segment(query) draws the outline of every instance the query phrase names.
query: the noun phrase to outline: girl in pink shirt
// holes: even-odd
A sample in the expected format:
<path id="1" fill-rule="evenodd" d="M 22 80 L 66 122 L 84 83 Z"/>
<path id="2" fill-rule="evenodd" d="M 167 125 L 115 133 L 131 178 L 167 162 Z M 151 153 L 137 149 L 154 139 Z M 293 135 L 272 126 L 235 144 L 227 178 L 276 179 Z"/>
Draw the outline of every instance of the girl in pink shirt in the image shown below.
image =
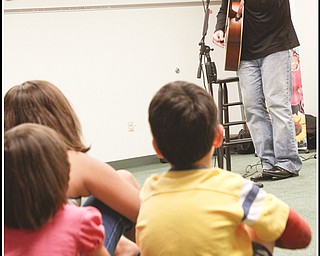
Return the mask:
<path id="1" fill-rule="evenodd" d="M 81 254 L 93 256 L 93 255 L 106 256 L 110 255 L 103 244 L 105 232 L 100 213 L 95 207 L 79 207 L 67 204 L 65 195 L 68 188 L 70 165 L 68 160 L 67 147 L 56 132 L 51 128 L 37 124 L 26 123 L 17 126 L 5 132 L 4 139 L 4 152 L 5 166 L 4 171 L 5 184 L 4 219 L 5 223 L 4 236 L 4 248 L 6 256 L 13 256 L 18 255 L 31 256 L 76 256 Z"/>

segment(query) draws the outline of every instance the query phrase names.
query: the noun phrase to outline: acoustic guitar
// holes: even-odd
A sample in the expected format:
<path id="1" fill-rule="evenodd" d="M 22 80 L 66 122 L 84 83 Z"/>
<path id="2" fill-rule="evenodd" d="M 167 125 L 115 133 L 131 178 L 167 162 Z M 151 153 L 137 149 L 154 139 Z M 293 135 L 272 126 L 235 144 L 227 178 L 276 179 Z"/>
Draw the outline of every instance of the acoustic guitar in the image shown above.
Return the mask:
<path id="1" fill-rule="evenodd" d="M 244 13 L 242 10 L 242 15 L 240 19 L 236 20 L 236 15 L 239 9 L 240 5 L 240 1 L 229 0 L 228 5 L 226 19 L 225 47 L 226 51 L 225 60 L 225 70 L 230 71 L 237 71 L 239 68 L 241 53 L 242 40 L 243 20 Z"/>

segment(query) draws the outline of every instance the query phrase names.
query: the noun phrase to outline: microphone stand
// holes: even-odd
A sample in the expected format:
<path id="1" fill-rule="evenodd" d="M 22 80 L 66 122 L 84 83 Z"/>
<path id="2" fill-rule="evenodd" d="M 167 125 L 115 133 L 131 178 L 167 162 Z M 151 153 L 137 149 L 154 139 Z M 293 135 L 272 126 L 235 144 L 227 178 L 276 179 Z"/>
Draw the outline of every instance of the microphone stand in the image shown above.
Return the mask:
<path id="1" fill-rule="evenodd" d="M 212 82 L 213 83 L 217 81 L 217 72 L 216 68 L 215 63 L 211 61 L 210 52 L 214 50 L 205 44 L 205 37 L 207 33 L 210 10 L 209 8 L 210 0 L 206 0 L 205 14 L 203 27 L 202 38 L 200 42 L 199 41 L 200 48 L 199 61 L 199 65 L 197 74 L 197 78 L 200 79 L 201 77 L 201 73 L 203 73 L 202 65 L 203 59 L 204 56 L 205 58 L 205 65 L 206 75 L 209 91 L 209 93 L 213 96 Z"/>
<path id="2" fill-rule="evenodd" d="M 205 59 L 205 63 L 206 77 L 208 86 L 208 90 L 211 96 L 214 97 L 213 92 L 213 83 L 217 83 L 217 73 L 216 66 L 214 62 L 212 62 L 210 55 L 210 51 L 214 51 L 210 47 L 205 44 L 205 37 L 207 33 L 210 10 L 209 8 L 210 0 L 206 0 L 205 14 L 203 27 L 202 38 L 199 44 L 200 45 L 199 64 L 197 75 L 197 78 L 200 79 L 201 77 L 201 73 L 203 73 L 202 64 L 204 57 Z M 216 149 L 216 153 L 218 161 L 218 167 L 223 166 L 223 147 L 221 146 L 221 147 Z M 207 89 L 205 84 L 206 84 L 204 79 L 204 85 L 205 89 Z M 220 112 L 220 116 L 222 116 L 221 114 Z M 223 110 L 218 110 L 221 111 Z"/>

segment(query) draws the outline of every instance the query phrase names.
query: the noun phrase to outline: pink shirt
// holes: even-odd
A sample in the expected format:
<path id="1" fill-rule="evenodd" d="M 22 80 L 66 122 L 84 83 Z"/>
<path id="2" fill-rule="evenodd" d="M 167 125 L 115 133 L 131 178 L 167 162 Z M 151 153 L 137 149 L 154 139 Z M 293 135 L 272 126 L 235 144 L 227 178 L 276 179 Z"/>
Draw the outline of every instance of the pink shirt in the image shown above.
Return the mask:
<path id="1" fill-rule="evenodd" d="M 104 227 L 102 224 L 101 214 L 95 207 L 79 207 L 67 204 L 60 208 L 52 220 L 36 231 L 31 231 L 7 228 L 4 229 L 5 251 L 5 256 L 28 256 L 44 256 L 75 256 L 80 254 L 78 253 L 89 253 L 99 247 L 103 244 L 105 233 Z"/>

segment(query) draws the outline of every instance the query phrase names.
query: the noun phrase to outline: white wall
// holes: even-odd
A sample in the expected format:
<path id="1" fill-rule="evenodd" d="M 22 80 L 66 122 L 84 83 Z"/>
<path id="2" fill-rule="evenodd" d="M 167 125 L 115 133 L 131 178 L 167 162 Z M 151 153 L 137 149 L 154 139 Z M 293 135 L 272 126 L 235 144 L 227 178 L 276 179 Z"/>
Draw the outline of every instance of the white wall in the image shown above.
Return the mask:
<path id="1" fill-rule="evenodd" d="M 81 121 L 86 143 L 93 145 L 90 154 L 104 161 L 112 161 L 155 154 L 151 146 L 151 138 L 147 118 L 147 111 L 150 100 L 156 91 L 167 82 L 175 80 L 187 80 L 202 85 L 202 80 L 196 78 L 199 61 L 199 43 L 202 36 L 203 21 L 204 15 L 203 8 L 200 3 L 198 6 L 185 6 L 175 7 L 122 9 L 94 11 L 75 11 L 37 12 L 13 14 L 4 13 L 3 52 L 3 94 L 11 86 L 33 79 L 45 79 L 57 85 L 72 103 Z M 316 114 L 317 69 L 316 48 L 306 45 L 315 45 L 317 34 L 309 41 L 301 36 L 305 31 L 299 30 L 302 45 L 301 52 L 302 74 L 306 113 Z M 219 77 L 233 76 L 234 72 L 224 72 L 224 51 L 210 43 L 220 2 L 210 1 L 212 10 L 206 44 L 214 48 L 210 56 L 217 66 Z M 6 8 L 30 7 L 21 5 L 21 1 L 6 2 Z M 230 99 L 238 97 L 238 90 L 230 90 Z M 134 122 L 134 132 L 128 132 L 128 122 Z M 240 116 L 240 109 L 235 109 L 231 116 Z M 303 24 L 297 23 L 305 28 L 303 16 Z M 42 0 L 41 5 L 49 2 Z M 174 72 L 179 67 L 180 73 Z M 217 95 L 216 87 L 213 97 Z M 39 7 L 39 1 L 34 6 Z M 316 28 L 317 23 L 313 22 Z"/>
<path id="2" fill-rule="evenodd" d="M 304 97 L 305 113 L 315 115 L 313 116 L 318 116 L 318 109 L 319 103 L 318 92 L 319 82 L 318 77 L 319 63 L 318 65 L 319 43 L 318 39 L 319 33 L 318 21 L 319 15 L 318 10 L 318 1 L 316 0 L 305 1 L 301 0 L 291 0 L 292 16 L 293 21 L 300 43 L 299 51 L 301 67 L 302 85 Z M 305 7 L 307 3 L 309 7 Z"/>

